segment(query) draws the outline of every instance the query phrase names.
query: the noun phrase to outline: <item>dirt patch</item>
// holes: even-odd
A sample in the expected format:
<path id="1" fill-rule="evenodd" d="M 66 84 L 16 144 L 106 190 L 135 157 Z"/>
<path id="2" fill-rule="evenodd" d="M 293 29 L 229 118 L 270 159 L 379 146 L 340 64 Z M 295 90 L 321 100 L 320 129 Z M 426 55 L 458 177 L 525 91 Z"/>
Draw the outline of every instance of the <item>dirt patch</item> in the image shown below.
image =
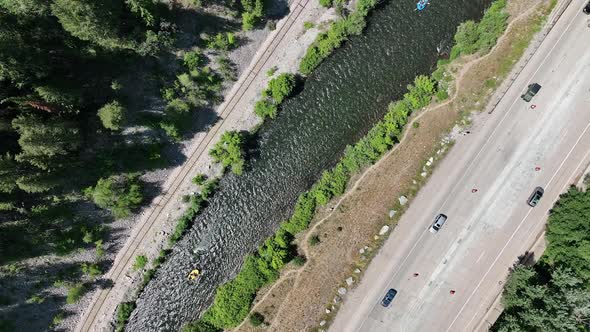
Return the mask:
<path id="1" fill-rule="evenodd" d="M 276 312 L 269 316 L 270 325 L 268 329 L 272 331 L 301 331 L 313 329 L 328 317 L 326 309 L 331 313 L 335 308 L 333 304 L 339 287 L 351 288 L 344 281 L 351 276 L 356 283 L 359 275 L 352 270 L 365 264 L 372 251 L 376 250 L 374 238 L 384 224 L 390 223 L 387 216 L 391 208 L 398 204 L 398 197 L 405 194 L 410 196 L 416 192 L 423 177 L 423 172 L 430 173 L 429 169 L 425 168 L 425 162 L 432 156 L 442 152 L 440 146 L 441 139 L 467 114 L 484 108 L 491 95 L 508 72 L 503 70 L 506 58 L 513 62 L 511 55 L 516 52 L 539 18 L 529 9 L 539 4 L 541 0 L 516 0 L 509 3 L 508 10 L 514 20 L 507 33 L 489 55 L 479 59 L 472 57 L 463 59 L 448 70 L 457 77 L 457 93 L 453 101 L 437 106 L 433 106 L 430 111 L 416 115 L 413 121 L 416 125 L 408 124 L 407 136 L 394 151 L 388 154 L 377 164 L 350 182 L 354 184 L 335 209 L 335 202 L 317 215 L 314 226 L 305 234 L 300 235 L 297 239 L 309 262 L 300 270 L 292 287 L 273 287 L 273 297 L 264 296 L 264 292 L 260 292 L 262 300 L 255 305 L 253 310 L 259 311 L 270 306 L 267 302 L 272 301 L 273 311 L 278 299 L 284 299 Z M 315 246 L 308 245 L 307 239 L 316 234 L 321 241 Z M 241 331 L 252 330 L 248 323 L 235 330 Z M 525 19 L 515 17 L 524 12 L 528 13 Z"/>

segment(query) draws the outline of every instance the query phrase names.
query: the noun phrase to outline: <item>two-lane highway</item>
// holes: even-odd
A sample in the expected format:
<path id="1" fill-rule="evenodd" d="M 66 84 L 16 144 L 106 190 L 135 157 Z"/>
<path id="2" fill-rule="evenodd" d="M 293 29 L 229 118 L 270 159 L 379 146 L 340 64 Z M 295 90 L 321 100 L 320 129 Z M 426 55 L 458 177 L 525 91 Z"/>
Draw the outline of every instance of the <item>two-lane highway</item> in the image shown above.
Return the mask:
<path id="1" fill-rule="evenodd" d="M 547 213 L 558 196 L 588 164 L 590 147 L 590 30 L 581 9 L 586 1 L 574 0 L 493 113 L 484 120 L 476 121 L 470 135 L 461 137 L 407 211 L 379 254 L 372 262 L 358 287 L 349 295 L 331 327 L 332 331 L 470 331 L 476 328 L 487 308 L 499 293 L 510 267 L 532 244 L 543 228 Z M 541 91 L 528 104 L 519 97 L 532 81 L 542 85 Z M 437 213 L 445 213 L 449 219 L 438 233 L 432 234 L 427 230 Z M 532 209 L 526 202 L 536 186 L 544 187 L 545 193 L 538 206 Z M 399 292 L 389 308 L 383 308 L 379 303 L 389 288 L 394 288 Z"/>

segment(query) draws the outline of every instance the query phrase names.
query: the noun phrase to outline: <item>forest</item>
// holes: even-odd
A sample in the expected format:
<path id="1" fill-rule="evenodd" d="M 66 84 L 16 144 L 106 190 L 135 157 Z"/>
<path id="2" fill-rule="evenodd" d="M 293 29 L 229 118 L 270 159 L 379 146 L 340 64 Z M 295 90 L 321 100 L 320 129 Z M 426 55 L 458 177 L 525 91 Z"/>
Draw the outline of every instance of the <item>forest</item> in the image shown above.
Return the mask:
<path id="1" fill-rule="evenodd" d="M 590 192 L 571 187 L 556 203 L 550 212 L 546 233 L 547 247 L 540 259 L 534 266 L 516 265 L 505 286 L 502 300 L 505 310 L 491 330 L 500 332 L 517 331 L 590 331 L 590 290 L 588 286 L 590 279 L 590 228 Z"/>

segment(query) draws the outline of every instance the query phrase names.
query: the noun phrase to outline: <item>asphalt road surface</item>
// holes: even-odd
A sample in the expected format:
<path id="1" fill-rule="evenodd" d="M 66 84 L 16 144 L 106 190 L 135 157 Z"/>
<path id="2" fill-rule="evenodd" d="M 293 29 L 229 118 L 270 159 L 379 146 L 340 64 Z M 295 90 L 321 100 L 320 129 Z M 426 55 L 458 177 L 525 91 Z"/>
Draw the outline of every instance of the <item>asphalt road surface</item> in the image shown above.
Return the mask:
<path id="1" fill-rule="evenodd" d="M 492 114 L 484 114 L 485 120 L 476 122 L 470 134 L 461 137 L 415 199 L 378 255 L 370 265 L 358 287 L 350 293 L 330 329 L 334 331 L 474 331 L 487 310 L 501 290 L 509 269 L 531 246 L 542 231 L 549 210 L 558 197 L 590 162 L 590 39 L 589 16 L 582 13 L 583 0 L 574 0 L 560 19 Z M 542 88 L 530 104 L 519 97 L 531 82 L 541 83 Z M 437 234 L 431 234 L 428 229 L 438 212 L 448 215 L 448 221 Z M 536 186 L 545 188 L 545 195 L 534 209 L 525 203 Z M 389 308 L 384 308 L 379 303 L 390 287 L 399 291 Z"/>

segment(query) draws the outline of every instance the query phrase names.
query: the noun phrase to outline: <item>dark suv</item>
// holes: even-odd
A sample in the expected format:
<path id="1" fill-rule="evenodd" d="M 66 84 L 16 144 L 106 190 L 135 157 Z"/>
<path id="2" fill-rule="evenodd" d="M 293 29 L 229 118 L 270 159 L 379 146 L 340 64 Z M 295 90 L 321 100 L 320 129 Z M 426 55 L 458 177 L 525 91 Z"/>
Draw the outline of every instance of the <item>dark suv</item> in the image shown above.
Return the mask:
<path id="1" fill-rule="evenodd" d="M 543 196 L 544 192 L 543 188 L 537 186 L 527 201 L 527 204 L 532 207 L 535 207 Z"/>
<path id="2" fill-rule="evenodd" d="M 590 3 L 589 1 L 583 9 L 583 12 L 588 15 L 590 15 Z"/>
<path id="3" fill-rule="evenodd" d="M 392 301 L 395 297 L 397 293 L 397 291 L 396 290 L 392 288 L 393 289 L 389 289 L 384 298 L 382 299 L 381 304 L 383 307 L 388 307 L 391 303 Z"/>
<path id="4" fill-rule="evenodd" d="M 529 85 L 527 90 L 525 94 L 521 95 L 521 98 L 527 102 L 530 102 L 534 96 L 538 93 L 542 86 L 537 83 L 533 83 Z"/>

